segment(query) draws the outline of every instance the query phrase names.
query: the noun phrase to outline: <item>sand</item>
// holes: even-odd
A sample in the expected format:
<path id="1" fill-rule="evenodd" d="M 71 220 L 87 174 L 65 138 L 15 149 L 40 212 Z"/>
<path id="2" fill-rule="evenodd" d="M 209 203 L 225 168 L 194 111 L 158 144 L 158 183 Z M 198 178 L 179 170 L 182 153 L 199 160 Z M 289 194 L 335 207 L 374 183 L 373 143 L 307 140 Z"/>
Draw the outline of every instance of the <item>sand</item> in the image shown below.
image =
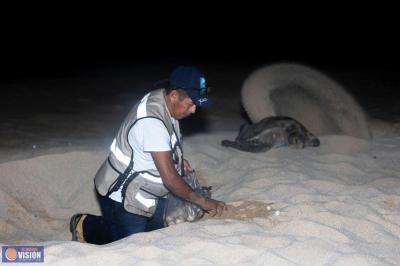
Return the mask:
<path id="1" fill-rule="evenodd" d="M 214 197 L 226 201 L 230 206 L 230 212 L 220 219 L 205 219 L 199 222 L 175 225 L 155 232 L 138 234 L 103 247 L 69 242 L 68 217 L 77 211 L 98 213 L 98 208 L 94 199 L 92 177 L 105 155 L 104 151 L 69 152 L 62 154 L 48 155 L 1 164 L 1 239 L 4 244 L 29 242 L 45 245 L 46 263 L 64 265 L 97 263 L 101 265 L 129 263 L 135 264 L 216 264 L 220 265 L 237 264 L 257 264 L 290 265 L 296 263 L 303 265 L 396 264 L 400 259 L 400 178 L 399 173 L 400 137 L 382 139 L 367 143 L 363 140 L 349 150 L 348 143 L 357 143 L 352 137 L 334 136 L 322 137 L 322 143 L 335 146 L 335 152 L 328 152 L 326 146 L 301 150 L 279 148 L 265 154 L 250 154 L 219 146 L 219 141 L 235 133 L 222 132 L 212 135 L 196 135 L 185 140 L 187 157 L 195 168 L 200 170 L 214 190 Z M 341 145 L 343 150 L 337 151 Z"/>
<path id="2" fill-rule="evenodd" d="M 367 122 L 367 118 L 364 111 L 346 88 L 328 75 L 312 67 L 296 63 L 274 63 L 255 70 L 244 82 L 241 92 L 243 105 L 249 116 L 253 122 L 258 122 L 265 117 L 278 115 L 291 117 L 299 121 L 312 132 L 317 135 L 328 135 L 337 134 L 353 136 L 360 138 L 369 139 L 371 138 L 370 130 Z"/>

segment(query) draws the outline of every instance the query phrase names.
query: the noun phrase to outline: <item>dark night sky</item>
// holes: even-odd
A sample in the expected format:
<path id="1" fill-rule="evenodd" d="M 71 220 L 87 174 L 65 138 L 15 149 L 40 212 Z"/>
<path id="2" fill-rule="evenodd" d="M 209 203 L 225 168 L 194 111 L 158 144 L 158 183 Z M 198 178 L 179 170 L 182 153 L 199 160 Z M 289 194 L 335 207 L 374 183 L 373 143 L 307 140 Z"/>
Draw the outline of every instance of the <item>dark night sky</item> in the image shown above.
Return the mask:
<path id="1" fill-rule="evenodd" d="M 179 13 L 175 15 L 171 13 L 159 15 L 152 12 L 145 12 L 143 17 L 136 16 L 139 11 L 131 8 L 128 16 L 114 12 L 119 18 L 108 17 L 109 13 L 84 12 L 83 16 L 89 21 L 84 23 L 77 19 L 73 12 L 64 17 L 57 13 L 52 13 L 52 17 L 43 17 L 31 11 L 33 18 L 29 20 L 21 20 L 21 16 L 15 16 L 5 24 L 0 34 L 1 45 L 0 52 L 0 85 L 10 82 L 37 82 L 29 78 L 65 77 L 95 73 L 98 68 L 116 68 L 150 66 L 177 64 L 200 64 L 204 66 L 220 65 L 229 67 L 243 66 L 246 71 L 265 64 L 284 61 L 303 63 L 315 68 L 336 74 L 335 78 L 352 82 L 347 86 L 356 89 L 362 94 L 367 90 L 374 93 L 368 99 L 381 97 L 383 93 L 374 90 L 375 84 L 385 83 L 385 105 L 390 106 L 387 102 L 397 102 L 400 79 L 400 41 L 398 37 L 398 15 L 379 11 L 374 3 L 369 11 L 365 10 L 365 6 L 352 10 L 347 7 L 329 15 L 326 11 L 331 11 L 332 6 L 325 6 L 320 10 L 310 9 L 311 15 L 291 7 L 284 9 L 265 8 L 244 10 L 242 2 L 237 5 L 239 13 L 227 9 L 217 10 L 211 9 L 201 16 Z M 14 95 L 13 86 L 1 86 L 9 91 L 11 99 Z M 88 17 L 93 14 L 99 14 L 95 20 Z M 30 91 L 27 98 L 35 96 L 35 92 Z M 39 86 L 28 87 L 44 89 Z M 289 9 L 296 13 L 294 17 Z M 344 14 L 344 9 L 347 13 L 347 19 Z M 393 111 L 397 116 L 398 110 Z"/>
<path id="2" fill-rule="evenodd" d="M 157 64 L 167 61 L 190 63 L 239 65 L 253 63 L 259 64 L 277 61 L 299 61 L 317 66 L 383 68 L 398 68 L 400 57 L 399 47 L 396 35 L 391 29 L 395 26 L 377 24 L 373 21 L 368 23 L 355 19 L 356 23 L 338 25 L 338 16 L 331 25 L 325 26 L 316 18 L 308 24 L 300 24 L 287 21 L 287 27 L 277 27 L 285 23 L 278 21 L 264 21 L 264 15 L 250 21 L 242 19 L 233 22 L 217 16 L 218 22 L 209 21 L 207 26 L 201 23 L 193 24 L 191 20 L 187 21 L 177 18 L 170 24 L 158 28 L 142 21 L 136 23 L 132 21 L 132 27 L 121 27 L 97 22 L 89 25 L 67 24 L 51 28 L 52 21 L 48 20 L 43 24 L 32 26 L 27 22 L 20 28 L 10 28 L 8 33 L 3 32 L 0 69 L 1 80 L 17 79 L 23 77 L 71 75 L 85 68 L 132 66 L 146 64 Z"/>
<path id="3" fill-rule="evenodd" d="M 177 47 L 167 46 L 161 47 L 134 45 L 130 46 L 125 43 L 120 46 L 116 44 L 105 46 L 87 44 L 70 46 L 64 44 L 47 47 L 39 44 L 28 47 L 15 47 L 2 56 L 1 69 L 1 78 L 68 75 L 76 73 L 81 69 L 90 68 L 135 66 L 145 64 L 157 64 L 165 62 L 174 62 L 212 64 L 240 65 L 254 63 L 259 64 L 277 61 L 298 61 L 318 66 L 349 67 L 384 68 L 398 68 L 399 57 L 397 52 L 389 48 L 379 47 L 371 48 L 352 46 L 344 47 L 334 46 L 299 46 L 295 47 L 289 46 L 263 45 L 245 46 L 245 44 L 234 46 L 228 43 L 219 43 L 215 45 L 190 45 L 190 47 Z"/>

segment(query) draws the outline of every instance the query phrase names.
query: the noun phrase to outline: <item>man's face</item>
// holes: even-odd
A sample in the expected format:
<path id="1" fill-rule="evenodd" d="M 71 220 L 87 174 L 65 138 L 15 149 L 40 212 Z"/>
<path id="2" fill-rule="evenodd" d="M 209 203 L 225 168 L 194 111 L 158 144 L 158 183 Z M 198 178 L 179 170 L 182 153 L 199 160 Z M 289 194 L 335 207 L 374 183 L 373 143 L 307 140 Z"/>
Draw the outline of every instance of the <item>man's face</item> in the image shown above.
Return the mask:
<path id="1" fill-rule="evenodd" d="M 178 92 L 173 105 L 173 109 L 172 114 L 175 119 L 182 119 L 189 116 L 189 115 L 194 114 L 196 110 L 196 106 L 192 100 L 192 99 L 186 96 L 187 97 L 179 97 L 179 96 Z"/>

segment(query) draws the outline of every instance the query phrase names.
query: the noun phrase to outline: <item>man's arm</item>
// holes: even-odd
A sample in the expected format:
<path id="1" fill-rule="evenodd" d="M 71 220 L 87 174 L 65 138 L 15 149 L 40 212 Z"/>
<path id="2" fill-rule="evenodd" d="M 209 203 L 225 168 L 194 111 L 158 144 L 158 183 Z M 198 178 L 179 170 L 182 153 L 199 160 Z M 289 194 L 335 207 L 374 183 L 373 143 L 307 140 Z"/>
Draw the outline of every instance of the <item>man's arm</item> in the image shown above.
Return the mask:
<path id="1" fill-rule="evenodd" d="M 225 203 L 211 199 L 206 199 L 194 191 L 183 179 L 176 170 L 173 163 L 170 151 L 163 151 L 159 152 L 151 152 L 152 157 L 156 166 L 159 171 L 164 184 L 173 194 L 186 200 L 196 204 L 205 210 L 209 212 L 212 217 L 216 215 L 220 216 L 226 207 Z"/>

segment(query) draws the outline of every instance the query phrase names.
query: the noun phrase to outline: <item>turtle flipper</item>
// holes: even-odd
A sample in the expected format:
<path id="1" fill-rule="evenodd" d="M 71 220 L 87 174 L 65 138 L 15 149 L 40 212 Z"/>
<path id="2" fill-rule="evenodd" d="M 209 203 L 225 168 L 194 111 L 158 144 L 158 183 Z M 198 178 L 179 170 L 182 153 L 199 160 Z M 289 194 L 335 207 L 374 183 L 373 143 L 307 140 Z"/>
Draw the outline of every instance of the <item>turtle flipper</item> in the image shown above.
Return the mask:
<path id="1" fill-rule="evenodd" d="M 263 152 L 267 151 L 272 148 L 272 146 L 268 144 L 259 142 L 253 142 L 255 141 L 250 142 L 242 141 L 238 141 L 222 140 L 221 145 L 226 147 L 230 147 L 243 151 L 256 153 Z"/>

